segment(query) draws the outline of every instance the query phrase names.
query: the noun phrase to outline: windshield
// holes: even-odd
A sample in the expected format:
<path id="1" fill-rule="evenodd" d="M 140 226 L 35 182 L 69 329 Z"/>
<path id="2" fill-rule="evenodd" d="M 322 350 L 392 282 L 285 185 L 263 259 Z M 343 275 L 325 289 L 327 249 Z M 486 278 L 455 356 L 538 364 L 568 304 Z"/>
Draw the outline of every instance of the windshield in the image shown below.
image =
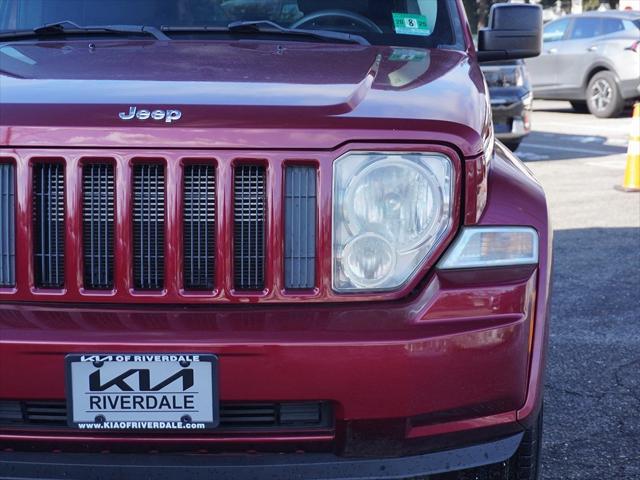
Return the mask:
<path id="1" fill-rule="evenodd" d="M 341 32 L 360 35 L 373 44 L 399 46 L 463 48 L 462 29 L 455 0 L 0 0 L 0 32 L 31 30 L 46 24 L 69 21 L 82 26 L 125 25 L 142 25 L 160 28 L 164 27 L 170 38 L 182 38 L 187 35 L 219 39 L 210 32 L 180 32 L 166 27 L 227 27 L 231 22 L 268 20 L 287 28 Z"/>

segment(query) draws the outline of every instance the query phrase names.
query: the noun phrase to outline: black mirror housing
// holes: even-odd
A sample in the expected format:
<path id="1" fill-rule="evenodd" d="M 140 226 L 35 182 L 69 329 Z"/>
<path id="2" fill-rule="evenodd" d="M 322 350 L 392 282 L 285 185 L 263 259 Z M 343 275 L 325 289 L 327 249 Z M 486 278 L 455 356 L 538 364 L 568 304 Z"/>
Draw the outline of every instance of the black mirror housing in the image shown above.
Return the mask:
<path id="1" fill-rule="evenodd" d="M 487 61 L 516 59 L 534 57 L 540 54 L 542 46 L 542 10 L 539 5 L 525 4 L 510 4 L 502 3 L 493 5 L 490 11 L 488 28 L 480 30 L 478 34 L 478 61 Z"/>

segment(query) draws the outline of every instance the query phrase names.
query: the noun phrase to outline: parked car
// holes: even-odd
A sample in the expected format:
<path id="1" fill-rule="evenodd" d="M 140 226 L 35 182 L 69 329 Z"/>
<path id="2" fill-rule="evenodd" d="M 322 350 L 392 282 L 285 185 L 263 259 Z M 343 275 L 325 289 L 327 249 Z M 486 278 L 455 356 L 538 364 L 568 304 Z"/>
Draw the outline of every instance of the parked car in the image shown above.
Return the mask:
<path id="1" fill-rule="evenodd" d="M 518 148 L 523 138 L 527 136 L 531 130 L 531 114 L 533 97 L 528 72 L 522 60 L 490 62 L 482 64 L 481 68 L 487 82 L 490 95 L 495 135 L 500 140 L 510 149 L 514 151 Z"/>
<path id="2" fill-rule="evenodd" d="M 605 11 L 566 16 L 545 25 L 543 38 L 544 42 L 542 54 L 537 58 L 526 61 L 536 98 L 568 100 L 577 112 L 590 112 L 597 117 L 606 118 L 619 115 L 627 103 L 631 103 L 640 97 L 640 12 L 626 11 Z"/>
<path id="3" fill-rule="evenodd" d="M 0 477 L 18 479 L 356 478 L 360 479 L 411 478 L 472 469 L 474 478 L 536 479 L 540 452 L 552 241 L 544 191 L 525 166 L 494 138 L 488 94 L 478 62 L 538 55 L 541 42 L 541 11 L 538 6 L 500 4 L 491 10 L 491 28 L 481 32 L 477 51 L 459 1 L 205 0 L 48 0 L 44 2 L 0 0 Z"/>

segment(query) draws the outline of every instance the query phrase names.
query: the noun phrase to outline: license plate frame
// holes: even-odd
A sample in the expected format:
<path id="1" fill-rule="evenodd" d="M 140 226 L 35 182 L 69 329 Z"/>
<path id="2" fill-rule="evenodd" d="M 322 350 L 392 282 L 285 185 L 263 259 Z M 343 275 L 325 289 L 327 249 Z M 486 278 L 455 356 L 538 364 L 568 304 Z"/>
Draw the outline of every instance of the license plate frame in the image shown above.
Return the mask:
<path id="1" fill-rule="evenodd" d="M 174 430 L 213 429 L 219 425 L 218 356 L 211 354 L 183 353 L 74 353 L 65 356 L 67 419 L 68 426 L 82 430 Z"/>

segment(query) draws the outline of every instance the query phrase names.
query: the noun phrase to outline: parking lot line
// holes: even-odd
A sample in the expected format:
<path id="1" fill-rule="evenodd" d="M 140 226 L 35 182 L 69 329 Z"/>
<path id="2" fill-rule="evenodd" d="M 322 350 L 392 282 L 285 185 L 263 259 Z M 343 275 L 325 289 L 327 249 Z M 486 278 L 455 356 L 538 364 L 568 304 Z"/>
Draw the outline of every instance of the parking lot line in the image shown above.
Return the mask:
<path id="1" fill-rule="evenodd" d="M 601 168 L 606 168 L 608 169 L 624 171 L 626 161 L 617 159 L 616 160 L 606 161 L 607 162 L 595 161 L 585 162 L 584 165 L 586 165 Z"/>
<path id="2" fill-rule="evenodd" d="M 563 147 L 559 146 L 545 145 L 529 143 L 525 142 L 521 144 L 523 149 L 530 148 L 544 149 L 549 150 L 564 151 L 568 152 L 590 154 L 607 156 L 612 155 L 617 155 L 621 153 L 616 151 L 609 151 L 593 149 L 586 149 L 571 147 Z"/>
<path id="3" fill-rule="evenodd" d="M 622 118 L 620 119 L 614 119 L 611 123 L 615 122 L 615 125 L 595 125 L 578 122 L 577 128 L 582 131 L 588 130 L 602 134 L 602 133 L 621 134 L 621 128 L 628 127 L 631 118 Z M 548 121 L 544 120 L 544 127 L 553 127 L 551 126 L 559 127 L 563 129 L 567 129 L 567 123 Z"/>

